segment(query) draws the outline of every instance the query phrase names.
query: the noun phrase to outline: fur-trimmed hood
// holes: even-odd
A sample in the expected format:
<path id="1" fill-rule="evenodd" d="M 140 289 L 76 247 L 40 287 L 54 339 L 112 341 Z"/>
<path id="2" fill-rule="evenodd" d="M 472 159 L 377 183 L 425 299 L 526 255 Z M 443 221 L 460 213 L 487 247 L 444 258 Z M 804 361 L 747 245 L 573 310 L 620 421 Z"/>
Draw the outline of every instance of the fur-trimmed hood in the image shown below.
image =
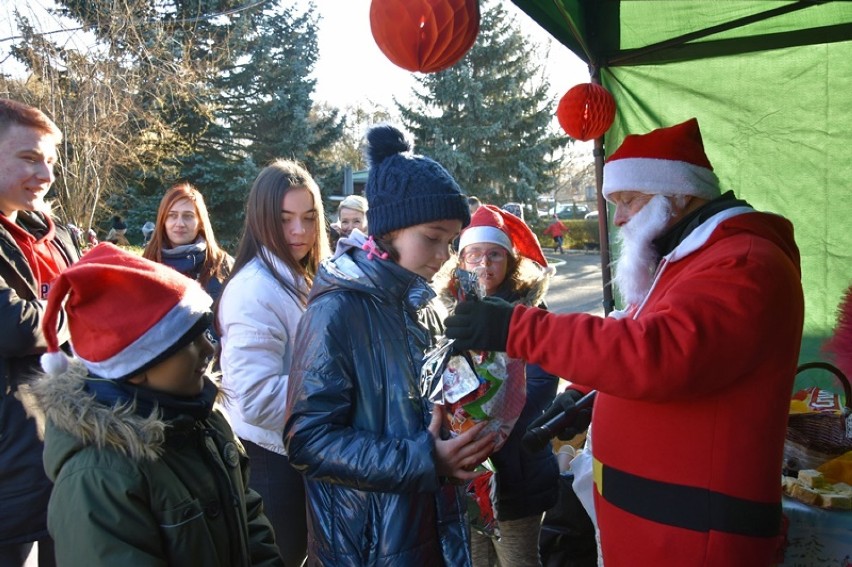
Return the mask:
<path id="1" fill-rule="evenodd" d="M 518 270 L 517 284 L 515 290 L 506 289 L 506 297 L 502 297 L 512 302 L 529 306 L 540 306 L 544 301 L 549 287 L 552 274 L 526 258 L 521 258 Z M 450 312 L 455 308 L 456 300 L 450 290 L 449 285 L 454 270 L 460 265 L 457 257 L 456 259 L 447 263 L 444 267 L 433 279 L 433 286 L 442 302 Z"/>
<path id="2" fill-rule="evenodd" d="M 72 360 L 66 373 L 55 376 L 44 376 L 31 384 L 29 390 L 47 423 L 48 436 L 44 459 L 46 472 L 54 480 L 62 465 L 73 454 L 89 446 L 112 449 L 136 461 L 155 460 L 162 454 L 168 425 L 155 411 L 150 417 L 143 417 L 136 414 L 132 405 L 108 406 L 98 402 L 92 394 L 84 389 L 87 370 L 79 361 Z"/>
<path id="3" fill-rule="evenodd" d="M 214 384 L 210 383 L 198 398 L 170 400 L 159 392 L 138 394 L 139 413 L 147 415 L 154 402 L 160 405 L 150 418 L 135 414 L 133 404 L 99 403 L 86 388 L 87 372 L 80 362 L 72 359 L 67 372 L 56 376 L 45 376 L 35 381 L 30 392 L 46 415 L 44 468 L 53 483 L 47 522 L 64 566 L 79 567 L 94 565 L 193 565 L 247 567 L 251 566 L 280 567 L 283 563 L 259 495 L 247 487 L 248 459 L 221 413 L 209 410 Z M 101 383 L 93 385 L 102 400 L 115 393 Z"/>

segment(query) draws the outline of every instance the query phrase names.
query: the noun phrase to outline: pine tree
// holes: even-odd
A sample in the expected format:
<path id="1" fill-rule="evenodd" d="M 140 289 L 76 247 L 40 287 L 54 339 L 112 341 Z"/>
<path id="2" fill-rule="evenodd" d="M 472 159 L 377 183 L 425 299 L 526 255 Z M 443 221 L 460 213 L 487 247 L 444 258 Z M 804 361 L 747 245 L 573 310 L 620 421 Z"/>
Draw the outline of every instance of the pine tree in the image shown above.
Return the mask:
<path id="1" fill-rule="evenodd" d="M 486 202 L 519 201 L 534 205 L 537 194 L 551 190 L 556 168 L 551 156 L 555 150 L 568 144 L 568 139 L 555 133 L 552 125 L 556 102 L 548 96 L 548 85 L 536 56 L 536 46 L 531 44 L 498 1 L 487 0 L 482 3 L 480 31 L 474 47 L 455 65 L 444 71 L 417 77 L 413 107 L 397 104 L 404 125 L 415 136 L 415 151 L 436 159 L 452 173 L 467 194 L 478 196 Z"/>
<path id="2" fill-rule="evenodd" d="M 310 75 L 318 59 L 317 18 L 312 8 L 301 14 L 291 7 L 273 7 L 262 10 L 254 16 L 253 27 L 255 31 L 247 35 L 239 47 L 241 54 L 236 65 L 230 69 L 221 83 L 229 126 L 236 138 L 247 143 L 248 150 L 256 163 L 263 164 L 277 157 L 294 158 L 306 162 L 310 168 L 316 160 L 315 154 L 342 133 L 342 121 L 333 109 L 321 114 L 314 112 L 312 100 L 316 82 Z"/>
<path id="3" fill-rule="evenodd" d="M 277 157 L 302 161 L 323 188 L 334 169 L 318 157 L 341 133 L 342 121 L 334 111 L 316 113 L 312 99 L 316 81 L 309 78 L 318 57 L 317 34 L 317 19 L 311 6 L 304 14 L 291 7 L 269 5 L 240 15 L 239 33 L 230 36 L 232 63 L 221 71 L 214 81 L 218 94 L 215 128 L 211 132 L 211 139 L 221 144 L 219 157 L 213 162 L 228 169 L 211 176 L 206 172 L 209 162 L 205 155 L 188 156 L 184 161 L 194 167 L 184 169 L 188 177 L 215 189 L 208 200 L 217 217 L 223 220 L 223 241 L 235 243 L 241 226 L 245 197 L 258 170 Z"/>

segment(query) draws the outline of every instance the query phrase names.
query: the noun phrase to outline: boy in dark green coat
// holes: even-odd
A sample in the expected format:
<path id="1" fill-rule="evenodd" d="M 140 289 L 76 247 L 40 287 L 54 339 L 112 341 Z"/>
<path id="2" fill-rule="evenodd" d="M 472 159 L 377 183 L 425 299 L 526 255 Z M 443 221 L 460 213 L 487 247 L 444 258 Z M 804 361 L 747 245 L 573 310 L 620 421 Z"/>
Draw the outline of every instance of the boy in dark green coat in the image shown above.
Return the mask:
<path id="1" fill-rule="evenodd" d="M 198 284 L 169 268 L 121 250 L 111 244 L 100 244 L 60 276 L 50 291 L 44 325 L 49 347 L 41 362 L 48 374 L 31 387 L 46 420 L 44 465 L 54 484 L 48 510 L 48 528 L 55 541 L 58 565 L 215 566 L 283 565 L 258 494 L 247 487 L 247 457 L 223 416 L 212 407 L 220 391 L 205 375 L 212 348 L 204 333 L 209 324 L 211 299 Z M 69 362 L 56 343 L 57 315 L 64 302 L 76 358 Z"/>

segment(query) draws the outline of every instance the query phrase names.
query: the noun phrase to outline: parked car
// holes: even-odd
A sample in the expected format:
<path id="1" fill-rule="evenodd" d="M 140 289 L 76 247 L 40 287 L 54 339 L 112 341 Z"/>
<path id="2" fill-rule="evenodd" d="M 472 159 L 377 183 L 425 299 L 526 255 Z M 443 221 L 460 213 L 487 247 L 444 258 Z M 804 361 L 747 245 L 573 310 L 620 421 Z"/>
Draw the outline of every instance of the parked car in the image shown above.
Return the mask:
<path id="1" fill-rule="evenodd" d="M 557 217 L 562 220 L 582 219 L 590 212 L 588 206 L 580 204 L 566 204 L 558 208 L 556 212 Z"/>
<path id="2" fill-rule="evenodd" d="M 589 220 L 598 220 L 599 216 L 599 215 L 598 211 L 594 211 L 587 213 L 584 217 L 584 219 Z"/>

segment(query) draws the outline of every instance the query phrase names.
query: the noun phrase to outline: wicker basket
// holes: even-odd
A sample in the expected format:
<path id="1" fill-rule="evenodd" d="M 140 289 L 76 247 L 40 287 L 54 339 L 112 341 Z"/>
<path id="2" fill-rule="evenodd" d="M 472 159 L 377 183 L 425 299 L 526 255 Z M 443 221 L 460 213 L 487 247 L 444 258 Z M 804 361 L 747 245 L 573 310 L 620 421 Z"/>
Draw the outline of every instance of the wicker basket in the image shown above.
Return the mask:
<path id="1" fill-rule="evenodd" d="M 793 414 L 789 415 L 784 454 L 784 469 L 786 474 L 793 474 L 802 469 L 813 469 L 834 458 L 852 450 L 852 389 L 846 376 L 833 365 L 823 362 L 810 362 L 798 367 L 797 374 L 807 370 L 816 369 L 827 370 L 835 376 L 842 386 L 844 394 L 844 415 L 825 413 Z"/>

